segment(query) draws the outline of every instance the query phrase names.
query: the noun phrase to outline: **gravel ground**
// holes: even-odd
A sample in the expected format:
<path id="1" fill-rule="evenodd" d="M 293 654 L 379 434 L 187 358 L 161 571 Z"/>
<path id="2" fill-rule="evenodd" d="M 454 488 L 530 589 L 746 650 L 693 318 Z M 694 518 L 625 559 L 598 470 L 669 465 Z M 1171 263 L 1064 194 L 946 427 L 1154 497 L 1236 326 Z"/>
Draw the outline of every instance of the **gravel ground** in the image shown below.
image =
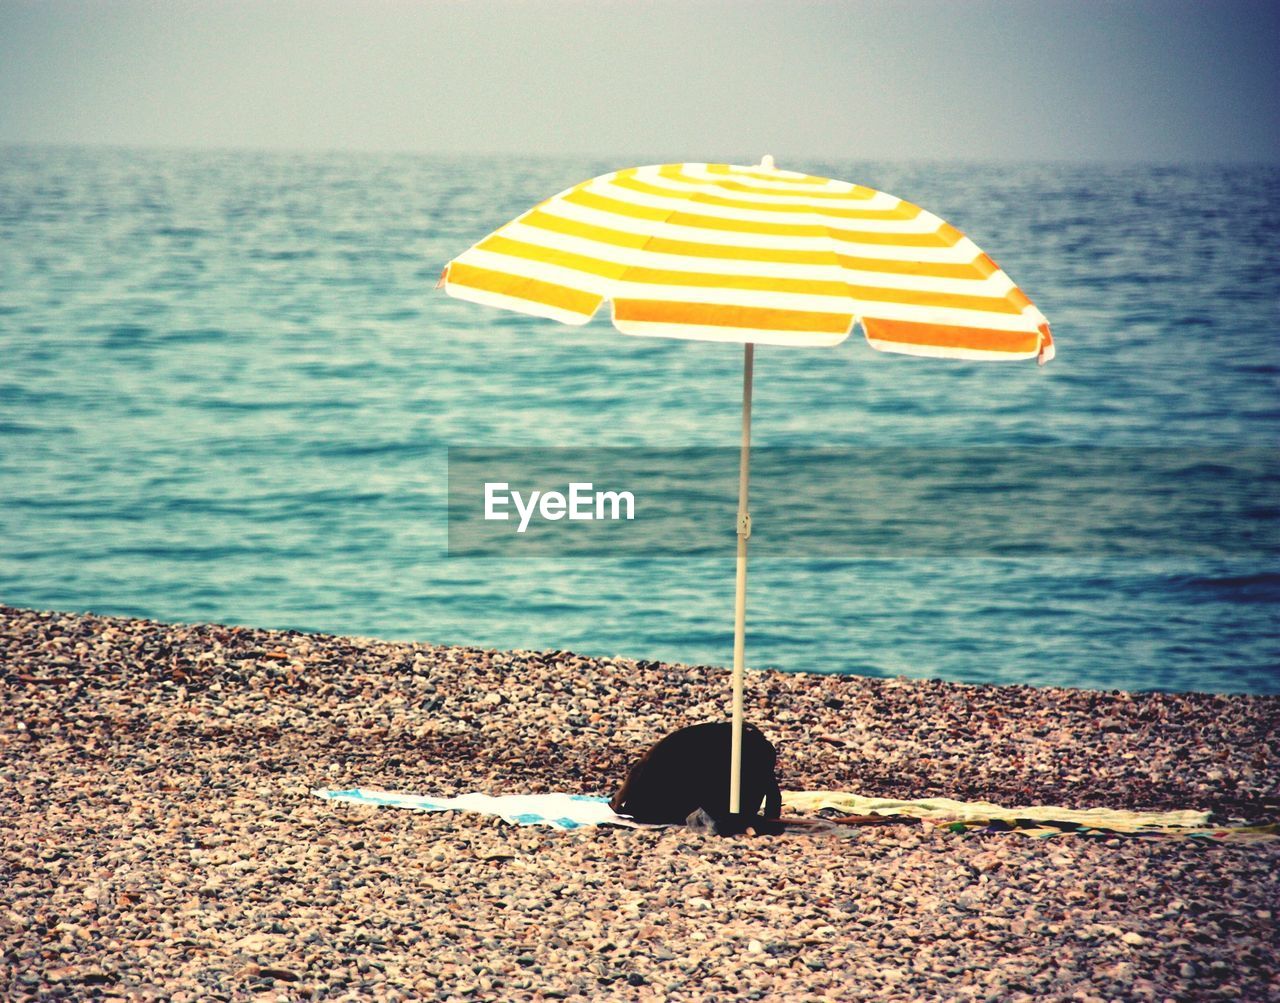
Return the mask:
<path id="1" fill-rule="evenodd" d="M 679 725 L 721 717 L 728 677 L 722 670 L 545 652 L 499 652 L 207 625 L 186 626 L 0 608 L 0 995 L 13 1000 L 98 997 L 169 1000 L 541 998 L 931 1000 L 1280 1000 L 1276 961 L 1280 842 L 1214 846 L 1191 840 L 1034 840 L 1015 835 L 954 835 L 907 824 L 778 837 L 714 838 L 685 830 L 552 832 L 454 814 L 432 815 L 327 803 L 308 794 L 313 786 L 380 786 L 441 794 L 557 790 L 610 794 L 643 748 Z M 846 789 L 888 796 L 944 795 L 1009 803 L 1212 808 L 1219 819 L 1274 820 L 1280 781 L 1280 698 L 1119 693 L 754 673 L 749 679 L 748 714 L 778 746 L 784 789 Z"/>

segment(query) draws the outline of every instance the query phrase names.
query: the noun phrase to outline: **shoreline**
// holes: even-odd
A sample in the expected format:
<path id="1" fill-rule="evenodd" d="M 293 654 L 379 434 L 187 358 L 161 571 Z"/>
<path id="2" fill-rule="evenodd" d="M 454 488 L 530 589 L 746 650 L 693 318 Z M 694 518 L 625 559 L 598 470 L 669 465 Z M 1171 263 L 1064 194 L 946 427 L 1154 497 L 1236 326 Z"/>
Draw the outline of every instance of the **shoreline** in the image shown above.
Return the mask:
<path id="1" fill-rule="evenodd" d="M 431 794 L 541 792 L 612 794 L 632 761 L 659 737 L 686 723 L 722 718 L 729 694 L 726 670 L 551 652 L 496 651 L 204 624 L 186 625 L 0 607 L 0 789 L 7 891 L 0 893 L 1 983 L 15 999 L 113 994 L 132 998 L 235 999 L 270 989 L 286 999 L 337 999 L 358 991 L 379 998 L 707 998 L 903 999 L 1280 998 L 1269 960 L 1280 890 L 1280 843 L 1204 847 L 1195 841 L 959 836 L 892 824 L 836 836 L 713 839 L 685 830 L 548 832 L 479 818 L 332 805 L 308 794 L 313 787 L 377 787 Z M 838 789 L 895 798 L 941 796 L 1013 805 L 1212 810 L 1216 823 L 1276 821 L 1280 774 L 1280 697 L 1099 691 L 754 671 L 747 677 L 747 716 L 777 745 L 783 789 Z"/>

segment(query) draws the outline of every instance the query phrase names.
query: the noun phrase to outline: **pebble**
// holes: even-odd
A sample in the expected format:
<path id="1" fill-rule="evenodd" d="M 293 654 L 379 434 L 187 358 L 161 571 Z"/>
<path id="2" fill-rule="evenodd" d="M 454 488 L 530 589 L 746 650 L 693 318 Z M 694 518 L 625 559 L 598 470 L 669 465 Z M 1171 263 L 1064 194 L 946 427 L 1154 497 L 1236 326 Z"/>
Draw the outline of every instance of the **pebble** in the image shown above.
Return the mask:
<path id="1" fill-rule="evenodd" d="M 1274 999 L 1275 902 L 1280 901 L 1280 845 L 966 835 L 894 825 L 772 838 L 717 838 L 681 830 L 544 832 L 459 813 L 425 814 L 337 805 L 310 796 L 313 786 L 369 786 L 442 793 L 560 790 L 610 795 L 643 749 L 676 727 L 726 714 L 727 673 L 718 668 L 587 657 L 564 651 L 495 651 L 203 624 L 186 626 L 0 607 L 0 802 L 7 876 L 0 884 L 0 998 L 416 1000 L 640 998 L 857 999 L 989 999 Z M 1274 820 L 1280 779 L 1280 699 L 1199 694 L 1133 694 L 756 672 L 747 681 L 748 716 L 777 744 L 784 789 L 847 789 L 889 797 L 942 796 L 1016 804 L 1211 809 L 1219 822 Z M 66 684 L 33 684 L 21 678 L 66 678 Z"/>

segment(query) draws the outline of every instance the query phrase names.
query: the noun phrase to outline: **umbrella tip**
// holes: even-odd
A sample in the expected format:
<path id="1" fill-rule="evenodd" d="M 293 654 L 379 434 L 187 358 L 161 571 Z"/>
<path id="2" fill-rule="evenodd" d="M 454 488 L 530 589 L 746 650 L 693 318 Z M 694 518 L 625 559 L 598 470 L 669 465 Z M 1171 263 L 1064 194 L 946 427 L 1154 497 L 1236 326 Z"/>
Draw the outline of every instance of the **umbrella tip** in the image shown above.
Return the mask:
<path id="1" fill-rule="evenodd" d="M 774 170 L 775 168 L 774 156 L 767 154 L 762 157 L 759 167 L 766 170 Z"/>

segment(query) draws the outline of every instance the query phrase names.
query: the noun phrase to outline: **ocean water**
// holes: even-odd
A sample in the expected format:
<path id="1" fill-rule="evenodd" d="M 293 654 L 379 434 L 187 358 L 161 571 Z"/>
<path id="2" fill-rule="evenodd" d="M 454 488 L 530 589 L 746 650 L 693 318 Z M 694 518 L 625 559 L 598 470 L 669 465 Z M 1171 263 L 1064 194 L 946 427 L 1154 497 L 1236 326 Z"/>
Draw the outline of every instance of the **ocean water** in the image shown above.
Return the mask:
<path id="1" fill-rule="evenodd" d="M 535 647 L 722 666 L 731 660 L 733 591 L 732 528 L 723 557 L 447 558 L 445 450 L 451 446 L 537 447 L 736 446 L 742 357 L 735 346 L 621 337 L 603 319 L 578 329 L 461 303 L 432 290 L 444 262 L 523 209 L 578 180 L 625 165 L 605 161 L 0 147 L 0 601 L 16 605 L 504 647 Z M 879 355 L 855 336 L 833 351 L 757 349 L 753 441 L 760 446 L 1220 450 L 1280 446 L 1280 167 L 995 165 L 865 162 L 786 162 L 781 165 L 865 183 L 922 204 L 960 227 L 1001 264 L 1051 318 L 1060 356 L 1051 366 L 973 364 Z M 1280 561 L 1244 546 L 1224 560 L 1189 557 L 1172 543 L 1145 556 L 774 558 L 753 561 L 749 578 L 748 664 L 787 670 L 1115 688 L 1280 693 Z M 1212 463 L 1188 472 L 1188 490 L 1214 490 Z"/>

